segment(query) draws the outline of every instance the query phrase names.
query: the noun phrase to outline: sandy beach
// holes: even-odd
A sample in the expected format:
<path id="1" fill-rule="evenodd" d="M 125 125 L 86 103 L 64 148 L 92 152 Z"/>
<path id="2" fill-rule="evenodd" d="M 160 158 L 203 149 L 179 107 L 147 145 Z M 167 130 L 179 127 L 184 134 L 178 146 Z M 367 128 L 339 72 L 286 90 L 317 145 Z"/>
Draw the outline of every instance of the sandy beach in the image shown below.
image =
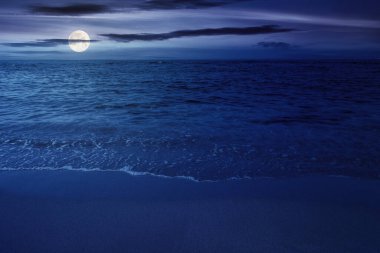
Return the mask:
<path id="1" fill-rule="evenodd" d="M 149 176 L 133 176 L 120 172 L 83 172 L 63 171 L 1 171 L 0 176 L 0 253 L 38 252 L 228 252 L 380 252 L 380 182 L 338 177 L 315 177 L 288 179 L 268 179 L 236 180 L 217 182 L 196 182 L 184 179 L 174 179 Z"/>

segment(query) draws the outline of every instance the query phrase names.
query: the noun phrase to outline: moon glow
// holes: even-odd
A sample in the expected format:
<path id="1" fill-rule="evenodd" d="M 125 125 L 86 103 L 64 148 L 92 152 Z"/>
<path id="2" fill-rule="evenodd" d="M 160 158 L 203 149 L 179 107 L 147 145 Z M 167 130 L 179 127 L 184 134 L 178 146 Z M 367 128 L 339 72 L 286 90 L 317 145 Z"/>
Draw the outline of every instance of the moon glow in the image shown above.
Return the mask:
<path id="1" fill-rule="evenodd" d="M 69 47 L 75 52 L 76 52 L 80 53 L 85 51 L 89 48 L 90 44 L 90 39 L 89 35 L 85 32 L 81 30 L 77 30 L 73 32 L 72 32 L 69 37 Z"/>

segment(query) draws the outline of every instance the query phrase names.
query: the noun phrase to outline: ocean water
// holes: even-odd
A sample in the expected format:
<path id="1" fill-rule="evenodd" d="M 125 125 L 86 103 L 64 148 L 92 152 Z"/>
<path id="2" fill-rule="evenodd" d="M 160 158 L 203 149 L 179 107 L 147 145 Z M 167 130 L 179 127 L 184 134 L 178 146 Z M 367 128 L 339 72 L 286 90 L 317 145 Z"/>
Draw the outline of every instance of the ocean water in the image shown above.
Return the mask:
<path id="1" fill-rule="evenodd" d="M 314 174 L 337 175 L 372 178 L 380 178 L 380 62 L 372 61 L 253 61 L 249 62 L 229 61 L 29 61 L 0 61 L 0 170 L 53 169 L 94 170 L 120 170 L 135 174 L 147 174 L 190 177 L 199 180 L 223 180 L 229 178 L 262 177 L 290 177 Z"/>

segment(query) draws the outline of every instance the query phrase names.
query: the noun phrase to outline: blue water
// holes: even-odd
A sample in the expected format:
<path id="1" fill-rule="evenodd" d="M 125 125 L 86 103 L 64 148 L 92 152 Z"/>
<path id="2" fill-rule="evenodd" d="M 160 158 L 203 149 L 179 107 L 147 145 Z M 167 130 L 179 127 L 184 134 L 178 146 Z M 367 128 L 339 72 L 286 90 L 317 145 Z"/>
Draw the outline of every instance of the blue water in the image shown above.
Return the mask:
<path id="1" fill-rule="evenodd" d="M 36 62 L 1 61 L 0 66 L 0 170 L 37 169 L 121 170 L 133 173 L 148 173 L 167 176 L 184 176 L 202 180 L 211 180 L 263 176 L 296 176 L 308 174 L 322 174 L 380 178 L 380 62 L 323 62 L 319 61 L 277 62 L 170 61 L 159 62 L 139 61 L 52 61 Z"/>

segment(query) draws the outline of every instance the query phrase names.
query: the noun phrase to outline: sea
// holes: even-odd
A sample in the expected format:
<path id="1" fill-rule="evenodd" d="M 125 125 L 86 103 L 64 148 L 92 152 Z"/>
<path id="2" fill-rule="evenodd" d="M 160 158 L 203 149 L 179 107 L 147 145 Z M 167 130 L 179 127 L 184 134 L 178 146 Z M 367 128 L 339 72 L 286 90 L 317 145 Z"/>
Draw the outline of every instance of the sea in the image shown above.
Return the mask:
<path id="1" fill-rule="evenodd" d="M 145 174 L 169 177 L 183 177 L 201 181 L 264 177 L 295 177 L 309 175 L 328 175 L 380 179 L 380 61 L 311 61 L 148 61 L 110 61 L 0 61 L 0 170 L 55 170 L 120 171 L 135 175 Z"/>

